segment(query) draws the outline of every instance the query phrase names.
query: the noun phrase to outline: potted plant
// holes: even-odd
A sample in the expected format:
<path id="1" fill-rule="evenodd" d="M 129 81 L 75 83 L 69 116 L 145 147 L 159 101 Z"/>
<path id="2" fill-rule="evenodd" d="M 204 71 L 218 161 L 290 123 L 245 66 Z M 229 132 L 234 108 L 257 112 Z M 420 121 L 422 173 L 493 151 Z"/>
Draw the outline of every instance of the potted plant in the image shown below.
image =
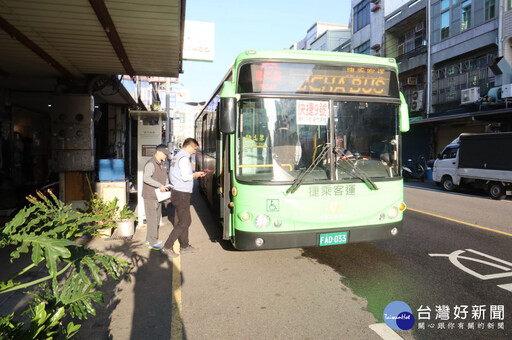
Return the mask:
<path id="1" fill-rule="evenodd" d="M 116 221 L 117 225 L 117 236 L 124 237 L 132 236 L 134 233 L 136 217 L 134 212 L 129 208 L 128 204 L 125 204 L 119 212 L 119 219 Z"/>
<path id="2" fill-rule="evenodd" d="M 102 197 L 98 196 L 98 194 L 94 194 L 94 195 L 88 203 L 85 212 L 88 216 L 96 216 L 100 218 L 94 223 L 98 226 L 97 233 L 98 235 L 106 237 L 110 237 L 112 235 L 112 231 L 116 226 L 116 220 L 119 208 L 117 202 L 117 196 L 111 201 L 105 202 Z"/>

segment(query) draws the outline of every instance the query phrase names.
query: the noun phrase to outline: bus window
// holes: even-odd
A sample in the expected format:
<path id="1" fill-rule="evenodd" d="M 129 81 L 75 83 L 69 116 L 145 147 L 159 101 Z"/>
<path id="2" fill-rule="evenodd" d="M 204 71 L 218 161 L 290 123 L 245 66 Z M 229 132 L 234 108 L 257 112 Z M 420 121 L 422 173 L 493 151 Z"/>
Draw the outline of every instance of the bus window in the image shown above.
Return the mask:
<path id="1" fill-rule="evenodd" d="M 259 103 L 254 101 L 243 102 L 240 107 L 241 113 L 241 121 L 239 154 L 241 167 L 239 167 L 239 174 L 248 175 L 271 173 L 271 168 L 268 164 L 268 141 L 269 137 L 268 132 L 267 121 L 265 111 Z"/>
<path id="2" fill-rule="evenodd" d="M 336 147 L 342 154 L 336 156 L 340 160 L 336 163 L 338 168 L 337 179 L 348 177 L 349 166 L 342 161 L 347 160 L 351 162 L 357 161 L 358 168 L 365 171 L 366 175 L 373 178 L 398 176 L 398 169 L 396 144 L 398 108 L 396 104 L 361 102 L 335 102 L 334 117 L 334 124 Z"/>
<path id="3" fill-rule="evenodd" d="M 319 122 L 310 122 L 299 124 L 297 113 L 297 108 L 301 101 L 294 99 L 285 99 L 266 98 L 262 99 L 251 99 L 240 101 L 241 118 L 240 127 L 240 144 L 238 153 L 237 176 L 241 179 L 249 181 L 262 181 L 289 182 L 294 180 L 306 169 L 311 165 L 319 146 L 324 146 L 328 138 L 328 118 L 323 119 Z M 329 179 L 329 175 L 323 167 L 307 176 L 312 179 L 324 180 Z M 329 102 L 323 102 L 326 106 Z"/>

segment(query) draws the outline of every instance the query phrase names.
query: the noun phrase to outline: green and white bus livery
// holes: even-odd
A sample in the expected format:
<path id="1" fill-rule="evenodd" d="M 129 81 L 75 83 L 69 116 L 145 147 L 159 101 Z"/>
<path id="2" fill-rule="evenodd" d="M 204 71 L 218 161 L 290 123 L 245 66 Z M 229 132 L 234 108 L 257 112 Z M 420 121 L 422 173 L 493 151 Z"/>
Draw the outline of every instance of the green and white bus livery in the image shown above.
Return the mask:
<path id="1" fill-rule="evenodd" d="M 407 106 L 399 89 L 396 62 L 392 59 L 355 54 L 332 52 L 283 50 L 279 51 L 248 51 L 239 55 L 208 103 L 195 119 L 196 138 L 201 145 L 196 154 L 196 168 L 207 172 L 207 176 L 200 180 L 200 185 L 223 228 L 223 238 L 231 240 L 235 248 L 245 250 L 338 245 L 355 242 L 362 242 L 394 237 L 401 232 L 404 206 L 401 170 L 401 133 L 409 130 Z"/>

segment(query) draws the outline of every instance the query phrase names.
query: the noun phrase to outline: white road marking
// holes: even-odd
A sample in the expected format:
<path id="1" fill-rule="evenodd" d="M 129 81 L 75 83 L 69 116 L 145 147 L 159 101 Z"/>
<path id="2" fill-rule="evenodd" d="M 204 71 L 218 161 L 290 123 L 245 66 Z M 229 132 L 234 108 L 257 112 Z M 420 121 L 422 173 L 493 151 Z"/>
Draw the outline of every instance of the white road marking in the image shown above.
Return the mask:
<path id="1" fill-rule="evenodd" d="M 494 279 L 512 276 L 512 263 L 506 261 L 481 252 L 470 249 L 460 250 L 455 251 L 450 254 L 429 254 L 429 256 L 434 257 L 448 257 L 450 262 L 454 265 L 461 270 L 482 280 Z M 480 263 L 499 269 L 505 272 L 500 273 L 490 274 L 481 274 L 475 271 L 470 269 L 461 263 L 458 259 L 462 259 Z M 494 263 L 475 258 L 464 256 L 459 256 L 466 251 L 470 252 L 503 264 L 507 265 L 507 267 Z"/>
<path id="2" fill-rule="evenodd" d="M 510 284 L 505 284 L 499 285 L 497 286 L 508 291 L 512 292 L 512 283 L 508 283 Z"/>
<path id="3" fill-rule="evenodd" d="M 379 335 L 382 339 L 387 340 L 403 340 L 403 338 L 401 337 L 392 330 L 389 326 L 384 323 L 379 323 L 375 324 L 369 325 L 369 328 Z"/>

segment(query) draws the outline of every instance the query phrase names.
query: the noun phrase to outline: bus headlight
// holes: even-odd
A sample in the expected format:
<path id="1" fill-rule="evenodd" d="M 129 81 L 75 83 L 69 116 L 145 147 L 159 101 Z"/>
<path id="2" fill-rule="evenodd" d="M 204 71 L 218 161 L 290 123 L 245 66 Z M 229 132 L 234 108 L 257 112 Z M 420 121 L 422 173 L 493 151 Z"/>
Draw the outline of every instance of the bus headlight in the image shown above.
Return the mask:
<path id="1" fill-rule="evenodd" d="M 250 213 L 246 212 L 241 212 L 243 213 L 239 214 L 239 218 L 243 221 L 245 222 L 249 221 L 251 217 Z"/>
<path id="2" fill-rule="evenodd" d="M 388 217 L 391 219 L 393 219 L 397 217 L 399 212 L 397 207 L 391 207 L 393 208 L 389 209 L 388 213 Z"/>
<path id="3" fill-rule="evenodd" d="M 256 227 L 260 228 L 264 228 L 268 226 L 270 222 L 270 218 L 266 215 L 262 215 L 264 214 L 257 216 L 255 221 Z"/>

